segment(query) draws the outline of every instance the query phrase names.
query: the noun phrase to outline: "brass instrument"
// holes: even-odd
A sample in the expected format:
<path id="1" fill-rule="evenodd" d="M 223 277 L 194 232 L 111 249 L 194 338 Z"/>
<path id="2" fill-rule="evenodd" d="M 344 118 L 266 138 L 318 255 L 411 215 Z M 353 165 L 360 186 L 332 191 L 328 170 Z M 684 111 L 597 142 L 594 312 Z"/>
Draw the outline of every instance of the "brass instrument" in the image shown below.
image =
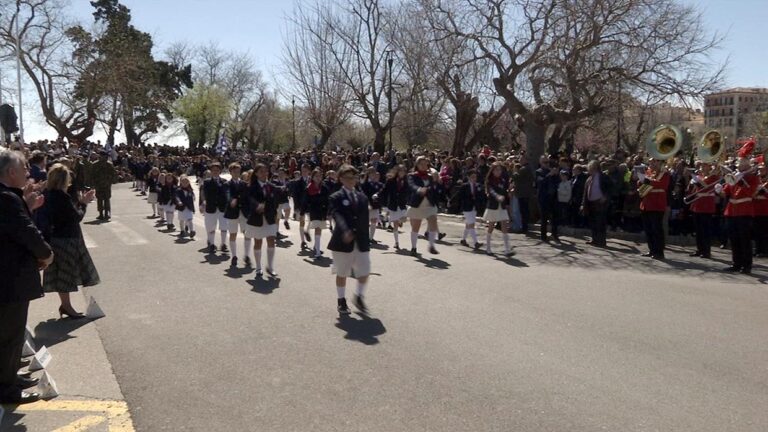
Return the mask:
<path id="1" fill-rule="evenodd" d="M 710 163 L 719 161 L 724 154 L 725 147 L 721 133 L 717 130 L 711 130 L 705 133 L 696 149 L 698 159 L 705 163 Z"/>
<path id="2" fill-rule="evenodd" d="M 679 128 L 673 125 L 668 125 L 662 124 L 654 129 L 649 136 L 646 142 L 646 152 L 654 159 L 669 161 L 677 154 L 681 147 L 683 142 L 683 135 Z M 654 187 L 649 184 L 643 184 L 638 189 L 639 198 L 644 198 Z M 664 174 L 663 170 L 656 174 L 660 177 Z"/>
<path id="3" fill-rule="evenodd" d="M 753 167 L 746 171 L 734 173 L 732 172 L 725 175 L 724 179 L 726 184 L 733 186 L 737 184 L 742 181 L 745 176 L 753 173 L 759 169 L 757 167 Z"/>
<path id="4" fill-rule="evenodd" d="M 685 196 L 683 200 L 685 205 L 689 205 L 694 202 L 703 197 L 700 194 L 709 192 L 714 189 L 716 185 L 720 183 L 720 181 L 717 181 L 710 184 L 704 184 L 704 178 L 700 178 L 699 183 L 704 186 L 702 189 L 694 192 Z"/>

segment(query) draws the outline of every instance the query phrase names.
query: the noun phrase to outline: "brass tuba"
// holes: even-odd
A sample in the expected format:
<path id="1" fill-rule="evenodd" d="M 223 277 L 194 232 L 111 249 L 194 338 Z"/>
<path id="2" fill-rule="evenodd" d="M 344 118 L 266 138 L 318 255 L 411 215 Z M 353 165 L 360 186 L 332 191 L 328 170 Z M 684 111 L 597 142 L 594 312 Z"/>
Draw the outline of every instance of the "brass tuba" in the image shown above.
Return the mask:
<path id="1" fill-rule="evenodd" d="M 716 130 L 709 130 L 702 138 L 696 150 L 699 160 L 705 163 L 710 163 L 718 161 L 724 155 L 725 146 L 723 142 L 723 138 L 720 132 Z"/>
<path id="2" fill-rule="evenodd" d="M 646 150 L 651 158 L 661 160 L 669 160 L 675 156 L 681 148 L 683 141 L 683 135 L 678 127 L 671 125 L 662 124 L 655 128 L 651 133 L 646 143 Z M 650 184 L 643 184 L 638 189 L 638 193 L 641 198 L 645 197 L 653 188 Z"/>

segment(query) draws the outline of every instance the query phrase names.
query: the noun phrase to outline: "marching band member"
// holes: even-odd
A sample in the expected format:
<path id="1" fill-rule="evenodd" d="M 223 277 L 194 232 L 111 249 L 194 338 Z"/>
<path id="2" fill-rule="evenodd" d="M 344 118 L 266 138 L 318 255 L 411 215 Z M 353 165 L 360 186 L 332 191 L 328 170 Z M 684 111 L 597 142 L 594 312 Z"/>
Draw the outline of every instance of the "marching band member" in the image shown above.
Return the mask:
<path id="1" fill-rule="evenodd" d="M 418 256 L 417 247 L 418 235 L 423 219 L 427 219 L 428 227 L 429 253 L 434 254 L 438 254 L 435 245 L 438 233 L 437 221 L 438 185 L 430 172 L 429 161 L 425 156 L 419 156 L 416 160 L 414 167 L 414 171 L 407 176 L 408 185 L 411 192 L 408 202 L 408 209 L 406 214 L 410 221 L 411 227 L 411 256 Z"/>
<path id="2" fill-rule="evenodd" d="M 241 202 L 243 201 L 242 197 L 248 193 L 248 187 L 241 179 L 241 166 L 237 163 L 231 163 L 228 168 L 231 175 L 231 180 L 225 184 L 225 189 L 228 203 L 224 211 L 224 217 L 226 221 L 226 227 L 229 234 L 229 242 L 231 253 L 231 267 L 236 267 L 238 262 L 237 251 L 237 235 L 239 231 L 245 231 L 247 221 L 242 208 Z M 248 248 L 245 248 L 245 256 L 244 260 L 246 267 L 250 267 L 250 261 Z"/>
<path id="3" fill-rule="evenodd" d="M 700 175 L 694 177 L 691 181 L 688 193 L 694 200 L 690 205 L 690 209 L 693 214 L 696 236 L 696 252 L 689 254 L 693 257 L 711 258 L 711 243 L 712 219 L 716 209 L 714 186 L 720 182 L 720 176 L 713 172 L 712 165 L 708 163 L 701 163 L 700 167 L 701 171 Z"/>
<path id="4" fill-rule="evenodd" d="M 402 227 L 406 217 L 406 213 L 409 189 L 406 178 L 407 173 L 404 165 L 398 165 L 391 170 L 387 175 L 387 179 L 384 188 L 380 194 L 379 200 L 386 206 L 390 223 L 392 223 L 396 250 L 400 250 L 399 241 L 399 228 Z"/>
<path id="5" fill-rule="evenodd" d="M 460 205 L 465 221 L 465 227 L 460 244 L 465 246 L 469 246 L 466 240 L 468 234 L 473 239 L 473 248 L 477 250 L 483 245 L 478 241 L 476 226 L 477 211 L 483 201 L 480 188 L 477 182 L 477 173 L 474 169 L 470 169 L 467 173 L 467 181 L 460 187 L 459 196 Z"/>
<path id="6" fill-rule="evenodd" d="M 495 224 L 500 222 L 504 242 L 505 256 L 509 257 L 515 255 L 510 249 L 508 229 L 509 220 L 508 207 L 510 203 L 509 197 L 510 197 L 509 191 L 510 187 L 508 179 L 503 174 L 503 164 L 500 162 L 494 162 L 489 171 L 485 183 L 486 193 L 488 197 L 486 210 L 483 217 L 487 223 L 486 246 L 486 254 L 493 255 L 491 248 L 491 239 Z"/>
<path id="7" fill-rule="evenodd" d="M 753 231 L 756 244 L 755 257 L 768 257 L 768 168 L 763 161 L 758 167 L 759 181 L 759 185 L 754 195 L 754 212 Z"/>
<path id="8" fill-rule="evenodd" d="M 268 168 L 259 162 L 255 167 L 250 179 L 249 198 L 250 215 L 247 221 L 245 236 L 254 239 L 254 255 L 257 277 L 262 275 L 261 263 L 262 247 L 263 239 L 267 239 L 267 273 L 273 277 L 278 276 L 274 269 L 275 245 L 275 239 L 277 232 L 277 225 L 278 199 L 275 188 L 268 180 Z"/>
<path id="9" fill-rule="evenodd" d="M 314 230 L 314 245 L 313 249 L 314 253 L 313 258 L 318 259 L 322 256 L 321 245 L 321 240 L 322 230 L 327 227 L 328 207 L 328 199 L 329 195 L 328 190 L 323 181 L 323 174 L 321 168 L 316 168 L 312 173 L 310 182 L 305 193 L 306 204 L 309 215 L 310 221 L 308 228 L 310 230 Z"/>
<path id="10" fill-rule="evenodd" d="M 376 243 L 374 238 L 376 227 L 380 220 L 380 214 L 381 205 L 379 199 L 379 194 L 383 188 L 383 184 L 379 182 L 379 174 L 374 167 L 369 167 L 366 171 L 365 180 L 361 186 L 361 191 L 365 194 L 368 199 L 370 209 L 369 214 L 370 225 L 369 229 L 370 231 L 369 235 L 371 243 Z"/>
<path id="11" fill-rule="evenodd" d="M 221 235 L 221 246 L 220 250 L 225 253 L 228 252 L 226 244 L 227 227 L 228 223 L 224 216 L 224 212 L 228 204 L 227 202 L 226 181 L 220 178 L 221 170 L 221 163 L 215 162 L 210 165 L 210 171 L 211 177 L 204 180 L 201 186 L 199 204 L 201 213 L 204 213 L 205 225 L 207 236 L 208 253 L 213 253 L 216 251 L 215 240 L 215 231 L 218 225 Z"/>
<path id="12" fill-rule="evenodd" d="M 716 193 L 722 193 L 728 200 L 724 213 L 726 219 L 732 253 L 732 265 L 723 271 L 730 272 L 735 272 L 739 271 L 744 274 L 750 274 L 752 266 L 752 257 L 751 234 L 754 212 L 753 196 L 757 190 L 759 179 L 754 175 L 750 174 L 750 163 L 747 157 L 750 152 L 745 151 L 746 144 L 739 152 L 738 171 L 735 184 L 726 184 L 725 186 L 716 188 Z"/>
<path id="13" fill-rule="evenodd" d="M 180 178 L 180 186 L 176 192 L 175 202 L 177 203 L 176 207 L 179 213 L 180 235 L 183 238 L 188 235 L 193 240 L 196 234 L 193 224 L 193 220 L 195 209 L 195 195 L 191 183 L 186 175 L 182 175 Z"/>
<path id="14" fill-rule="evenodd" d="M 334 267 L 336 273 L 337 307 L 338 312 L 343 315 L 350 314 L 345 295 L 346 285 L 346 279 L 354 275 L 357 280 L 357 288 L 354 304 L 363 313 L 367 313 L 368 309 L 364 301 L 364 297 L 371 268 L 370 258 L 369 215 L 368 201 L 366 195 L 355 190 L 358 179 L 358 171 L 350 165 L 344 165 L 338 170 L 338 175 L 343 187 L 329 198 L 330 212 L 335 222 L 332 237 L 327 248 L 332 251 Z"/>
<path id="15" fill-rule="evenodd" d="M 662 167 L 661 160 L 651 158 L 649 161 L 649 167 L 646 172 L 646 176 L 641 183 L 652 187 L 648 193 L 643 197 L 641 202 L 640 207 L 646 239 L 650 251 L 641 255 L 660 260 L 664 259 L 665 242 L 663 224 L 664 215 L 667 205 L 667 193 L 670 182 L 670 174 Z"/>
<path id="16" fill-rule="evenodd" d="M 159 168 L 153 167 L 149 173 L 146 181 L 146 185 L 148 192 L 147 201 L 151 206 L 153 213 L 151 218 L 155 218 L 159 212 L 158 209 L 158 200 L 159 186 L 158 182 L 160 173 Z"/>

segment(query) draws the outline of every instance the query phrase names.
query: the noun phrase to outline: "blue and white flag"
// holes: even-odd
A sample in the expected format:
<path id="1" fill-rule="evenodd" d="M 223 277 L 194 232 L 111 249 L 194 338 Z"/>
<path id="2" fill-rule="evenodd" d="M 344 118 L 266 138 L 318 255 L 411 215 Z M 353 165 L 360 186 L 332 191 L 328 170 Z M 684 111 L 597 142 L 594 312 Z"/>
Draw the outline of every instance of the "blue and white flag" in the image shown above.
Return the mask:
<path id="1" fill-rule="evenodd" d="M 216 153 L 220 155 L 225 154 L 228 150 L 228 142 L 223 132 L 220 136 L 220 137 L 219 141 L 216 147 Z"/>

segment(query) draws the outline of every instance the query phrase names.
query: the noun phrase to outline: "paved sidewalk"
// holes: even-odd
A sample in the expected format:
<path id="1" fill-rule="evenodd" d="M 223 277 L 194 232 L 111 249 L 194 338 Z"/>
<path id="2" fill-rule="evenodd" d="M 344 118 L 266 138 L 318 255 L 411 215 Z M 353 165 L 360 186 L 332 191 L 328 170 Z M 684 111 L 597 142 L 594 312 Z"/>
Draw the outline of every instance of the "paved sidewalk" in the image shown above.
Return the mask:
<path id="1" fill-rule="evenodd" d="M 46 369 L 58 388 L 59 396 L 50 400 L 19 406 L 3 405 L 5 412 L 0 425 L 0 431 L 33 431 L 38 432 L 49 431 L 66 432 L 83 431 L 130 432 L 134 430 L 123 396 L 108 360 L 97 329 L 98 321 L 59 319 L 57 310 L 60 303 L 56 294 L 47 294 L 45 298 L 31 302 L 28 326 L 34 332 L 36 348 L 47 347 L 53 358 Z M 76 310 L 86 312 L 86 295 L 82 292 L 72 294 L 72 300 Z M 98 296 L 99 287 L 92 287 L 92 291 Z M 34 372 L 35 377 L 43 376 L 43 371 Z"/>

